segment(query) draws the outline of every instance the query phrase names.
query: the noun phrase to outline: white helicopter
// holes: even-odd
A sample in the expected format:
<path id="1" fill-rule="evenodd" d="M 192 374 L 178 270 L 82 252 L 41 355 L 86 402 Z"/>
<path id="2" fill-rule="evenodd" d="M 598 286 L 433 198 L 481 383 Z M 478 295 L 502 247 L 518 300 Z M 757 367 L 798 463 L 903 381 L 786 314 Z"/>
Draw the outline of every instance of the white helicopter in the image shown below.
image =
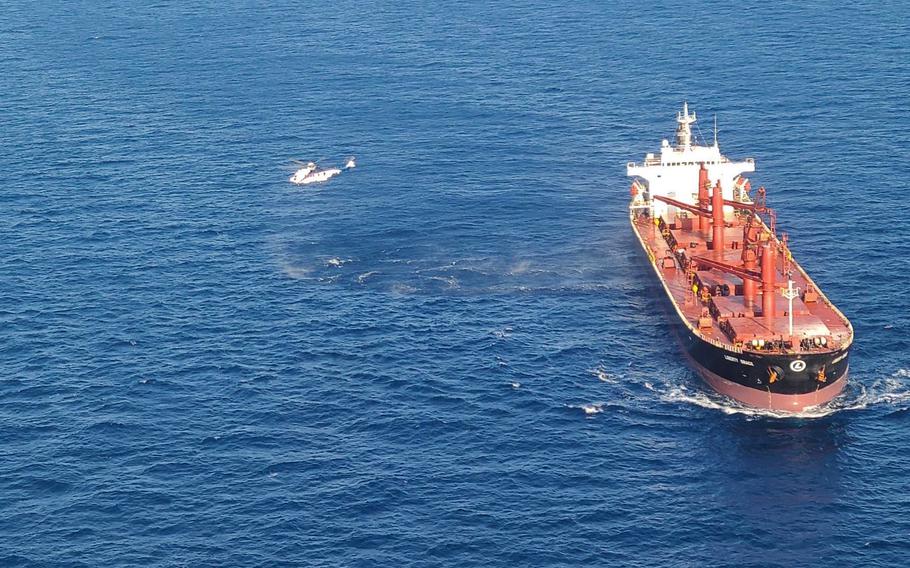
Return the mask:
<path id="1" fill-rule="evenodd" d="M 306 163 L 301 161 L 291 159 L 292 162 L 303 167 L 297 170 L 289 179 L 290 182 L 300 185 L 326 181 L 339 174 L 342 173 L 342 169 L 334 167 L 325 169 L 318 169 L 316 163 L 311 161 Z M 345 169 L 350 169 L 356 167 L 356 165 L 354 157 L 350 157 L 345 165 Z"/>

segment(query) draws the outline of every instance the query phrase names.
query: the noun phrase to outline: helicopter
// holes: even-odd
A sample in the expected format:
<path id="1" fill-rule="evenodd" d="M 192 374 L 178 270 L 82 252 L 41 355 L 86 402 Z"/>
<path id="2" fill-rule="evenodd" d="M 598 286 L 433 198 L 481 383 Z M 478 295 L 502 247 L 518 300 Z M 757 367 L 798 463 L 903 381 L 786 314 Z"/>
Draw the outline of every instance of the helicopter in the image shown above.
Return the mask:
<path id="1" fill-rule="evenodd" d="M 290 160 L 294 163 L 303 167 L 297 170 L 289 179 L 290 182 L 300 185 L 326 181 L 331 178 L 341 173 L 341 170 L 337 168 L 330 168 L 321 170 L 317 167 L 316 163 L 311 161 L 306 163 L 296 160 Z"/>
<path id="2" fill-rule="evenodd" d="M 290 182 L 300 185 L 326 181 L 339 174 L 342 173 L 342 169 L 335 167 L 323 169 L 318 168 L 316 162 L 311 161 L 306 163 L 295 159 L 291 159 L 292 163 L 301 166 L 289 179 Z M 344 169 L 350 169 L 356 167 L 355 160 L 353 156 L 348 159 Z"/>

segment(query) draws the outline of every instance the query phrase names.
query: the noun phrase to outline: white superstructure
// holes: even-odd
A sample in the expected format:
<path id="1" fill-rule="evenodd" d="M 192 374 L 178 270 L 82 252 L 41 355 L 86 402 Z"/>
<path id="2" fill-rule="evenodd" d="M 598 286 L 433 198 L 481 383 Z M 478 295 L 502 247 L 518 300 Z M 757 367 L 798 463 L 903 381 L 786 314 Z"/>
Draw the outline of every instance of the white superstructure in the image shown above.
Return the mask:
<path id="1" fill-rule="evenodd" d="M 662 216 L 669 223 L 674 223 L 678 209 L 665 203 L 650 199 L 656 194 L 694 205 L 698 203 L 698 180 L 701 163 L 706 165 L 711 186 L 720 180 L 724 199 L 739 201 L 750 201 L 739 189 L 744 185 L 744 180 L 737 179 L 742 173 L 755 171 L 754 159 L 748 158 L 742 161 L 732 161 L 721 154 L 716 137 L 712 146 L 701 146 L 693 143 L 691 125 L 697 121 L 696 113 L 689 114 L 686 102 L 681 113 L 677 113 L 676 145 L 672 147 L 668 140 L 663 140 L 659 157 L 649 152 L 642 163 L 628 162 L 627 175 L 645 179 L 645 195 L 637 195 L 632 206 L 652 206 L 654 217 Z M 726 211 L 732 211 L 732 207 L 726 207 Z"/>

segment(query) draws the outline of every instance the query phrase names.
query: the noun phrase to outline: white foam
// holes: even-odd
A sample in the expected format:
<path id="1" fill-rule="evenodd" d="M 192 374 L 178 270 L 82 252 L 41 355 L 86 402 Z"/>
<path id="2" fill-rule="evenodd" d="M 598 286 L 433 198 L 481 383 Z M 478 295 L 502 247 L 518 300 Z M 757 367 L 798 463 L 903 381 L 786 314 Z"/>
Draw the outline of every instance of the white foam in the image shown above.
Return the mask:
<path id="1" fill-rule="evenodd" d="M 586 415 L 591 415 L 596 414 L 602 412 L 602 404 L 589 404 L 582 407 Z"/>
<path id="2" fill-rule="evenodd" d="M 715 393 L 700 391 L 689 392 L 684 386 L 675 386 L 660 394 L 662 399 L 669 402 L 681 402 L 712 410 L 716 410 L 728 415 L 739 414 L 750 416 L 759 416 L 775 418 L 819 418 L 830 414 L 836 411 L 826 407 L 808 408 L 799 413 L 785 412 L 749 407 Z"/>
<path id="3" fill-rule="evenodd" d="M 658 389 L 646 381 L 645 387 L 661 395 L 662 399 L 669 402 L 680 402 L 720 411 L 728 415 L 739 414 L 758 417 L 812 419 L 822 418 L 839 412 L 863 410 L 875 406 L 895 406 L 910 402 L 910 385 L 905 379 L 910 378 L 910 370 L 900 369 L 890 377 L 876 380 L 869 386 L 856 381 L 849 382 L 847 391 L 828 403 L 814 407 L 809 407 L 798 413 L 754 408 L 739 403 L 717 393 L 700 390 L 690 391 L 683 385 L 666 385 L 666 389 Z"/>
<path id="4" fill-rule="evenodd" d="M 906 369 L 900 369 L 889 377 L 877 380 L 868 387 L 862 384 L 857 384 L 860 392 L 855 396 L 844 400 L 843 410 L 859 410 L 878 405 L 900 405 L 904 403 L 910 403 L 910 385 L 905 379 L 910 378 L 910 372 Z"/>
<path id="5" fill-rule="evenodd" d="M 602 382 L 610 384 L 615 384 L 619 381 L 617 377 L 607 372 L 607 370 L 601 365 L 593 369 L 589 369 L 589 372 L 598 378 Z"/>
<path id="6" fill-rule="evenodd" d="M 308 268 L 300 266 L 295 266 L 288 261 L 284 260 L 280 260 L 280 266 L 283 273 L 290 278 L 299 280 L 308 278 L 311 272 L 312 271 Z"/>
<path id="7" fill-rule="evenodd" d="M 461 287 L 457 279 L 453 276 L 445 276 L 447 277 L 439 276 L 431 276 L 430 279 L 433 280 L 444 282 L 447 284 L 446 289 L 457 289 Z"/>
<path id="8" fill-rule="evenodd" d="M 378 271 L 368 271 L 368 272 L 361 274 L 357 277 L 357 282 L 361 284 L 362 284 L 370 277 L 379 273 Z"/>
<path id="9" fill-rule="evenodd" d="M 588 403 L 590 404 L 578 405 L 567 405 L 569 408 L 581 410 L 588 416 L 592 416 L 602 412 L 602 409 L 605 403 Z"/>
<path id="10" fill-rule="evenodd" d="M 529 269 L 531 265 L 530 261 L 525 260 L 517 263 L 510 268 L 508 274 L 511 275 L 518 275 L 526 273 Z"/>
<path id="11" fill-rule="evenodd" d="M 324 261 L 324 264 L 329 267 L 340 267 L 347 263 L 351 262 L 351 259 L 342 259 L 337 257 L 333 257 Z"/>
<path id="12" fill-rule="evenodd" d="M 494 330 L 492 333 L 496 339 L 503 340 L 511 337 L 512 327 L 506 327 L 500 330 Z"/>
<path id="13" fill-rule="evenodd" d="M 392 292 L 400 294 L 412 294 L 417 292 L 417 288 L 407 284 L 401 283 L 397 283 L 392 286 Z"/>

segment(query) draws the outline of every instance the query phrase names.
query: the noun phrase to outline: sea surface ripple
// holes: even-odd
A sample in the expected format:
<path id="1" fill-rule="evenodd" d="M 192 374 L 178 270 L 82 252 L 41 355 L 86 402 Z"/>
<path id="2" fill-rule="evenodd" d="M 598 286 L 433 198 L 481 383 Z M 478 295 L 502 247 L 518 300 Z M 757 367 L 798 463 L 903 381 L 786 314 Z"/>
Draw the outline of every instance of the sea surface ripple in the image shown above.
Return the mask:
<path id="1" fill-rule="evenodd" d="M 903 2 L 722 3 L 548 2 L 439 4 L 423 2 L 51 2 L 7 4 L 0 30 L 0 274 L 0 427 L 0 566 L 904 566 L 910 549 L 910 295 L 906 206 L 910 176 L 910 25 Z M 625 167 L 673 136 L 674 114 L 685 99 L 698 114 L 705 138 L 717 113 L 721 149 L 730 156 L 757 158 L 753 184 L 766 186 L 797 257 L 857 328 L 849 388 L 832 406 L 792 419 L 747 410 L 713 395 L 683 364 L 641 267 L 627 220 Z M 359 166 L 320 186 L 289 185 L 290 157 L 339 166 L 351 154 Z"/>

